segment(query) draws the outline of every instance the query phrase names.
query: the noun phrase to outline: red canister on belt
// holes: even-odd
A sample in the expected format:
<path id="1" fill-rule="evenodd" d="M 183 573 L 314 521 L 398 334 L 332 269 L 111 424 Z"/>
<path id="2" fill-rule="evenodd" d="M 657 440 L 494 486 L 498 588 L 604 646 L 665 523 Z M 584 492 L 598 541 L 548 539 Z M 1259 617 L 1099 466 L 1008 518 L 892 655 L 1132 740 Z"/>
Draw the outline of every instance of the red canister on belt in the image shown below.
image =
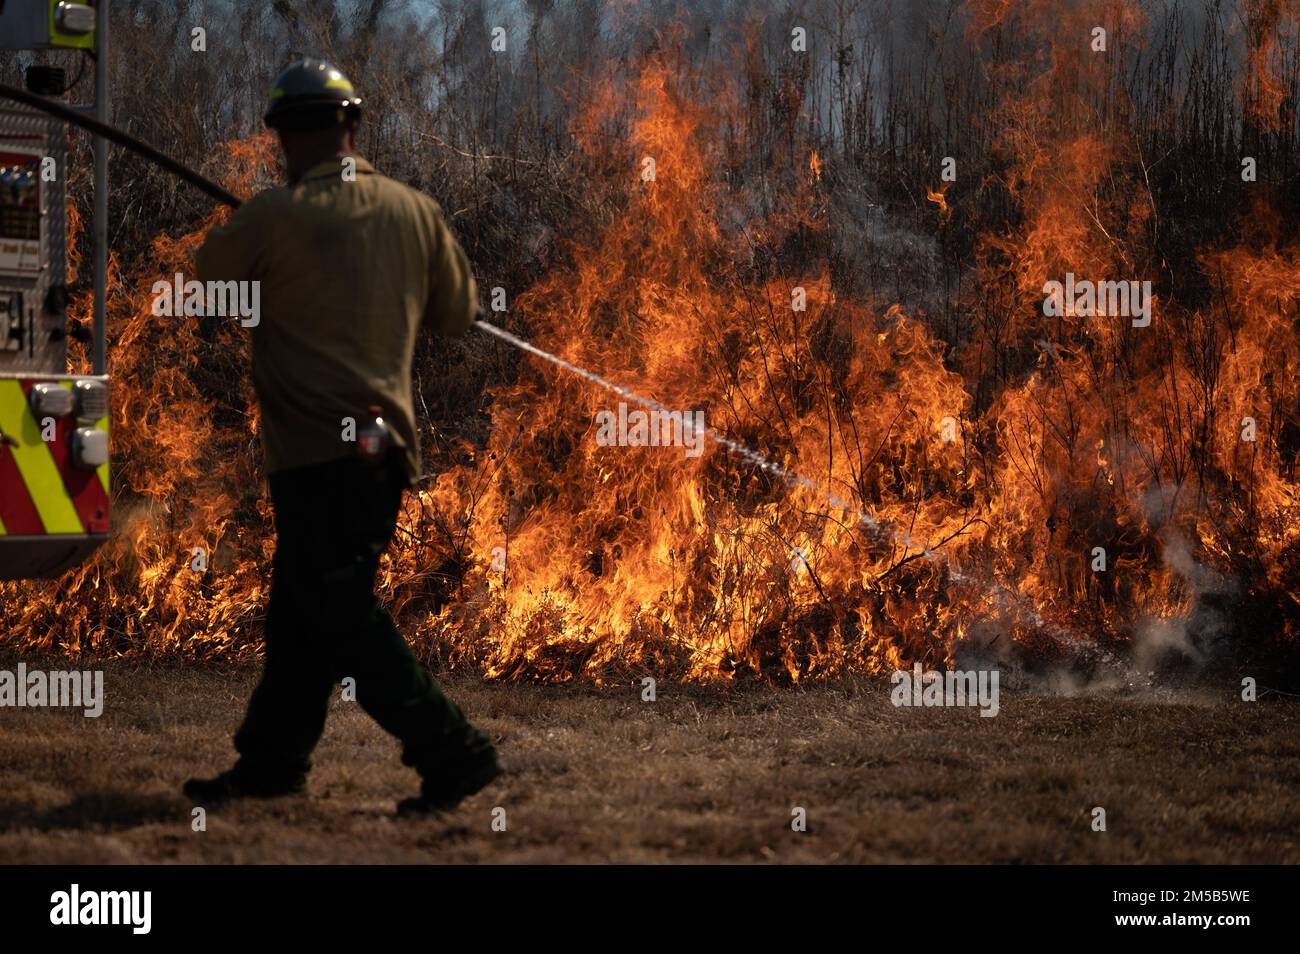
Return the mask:
<path id="1" fill-rule="evenodd" d="M 382 416 L 382 409 L 378 406 L 370 406 L 365 420 L 357 435 L 357 452 L 360 458 L 368 463 L 380 463 L 386 456 L 390 441 L 388 427 Z"/>

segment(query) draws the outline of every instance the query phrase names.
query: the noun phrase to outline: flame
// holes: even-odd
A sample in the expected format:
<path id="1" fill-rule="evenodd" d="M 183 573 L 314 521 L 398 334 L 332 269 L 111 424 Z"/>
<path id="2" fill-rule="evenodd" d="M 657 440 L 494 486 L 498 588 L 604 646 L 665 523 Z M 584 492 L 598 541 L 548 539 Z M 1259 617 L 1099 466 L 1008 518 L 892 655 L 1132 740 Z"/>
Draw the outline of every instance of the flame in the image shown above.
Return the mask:
<path id="1" fill-rule="evenodd" d="M 1244 0 L 1242 14 L 1247 37 L 1247 70 L 1245 96 L 1251 116 L 1264 130 L 1283 130 L 1294 120 L 1294 109 L 1287 106 L 1287 86 L 1280 73 L 1285 67 L 1285 47 L 1294 48 L 1300 23 L 1300 0 Z"/>
<path id="2" fill-rule="evenodd" d="M 229 214 L 221 208 L 200 231 L 178 238 L 159 236 L 139 266 L 126 274 L 114 255 L 109 257 L 109 318 L 114 536 L 91 561 L 54 582 L 30 581 L 1 584 L 5 629 L 27 647 L 68 651 L 149 652 L 184 650 L 195 655 L 220 657 L 254 653 L 273 529 L 255 457 L 257 419 L 246 374 L 246 343 L 236 327 L 161 319 L 152 314 L 152 283 L 157 277 L 191 272 L 190 258 L 208 228 Z M 272 157 L 270 137 L 227 144 L 220 152 L 224 183 L 234 191 L 249 191 Z M 90 294 L 80 294 L 69 305 L 69 323 L 90 326 Z M 70 373 L 90 373 L 89 349 L 71 342 Z M 191 570 L 201 553 L 211 572 Z"/>
<path id="3" fill-rule="evenodd" d="M 951 215 L 951 210 L 947 202 L 946 193 L 951 185 L 951 181 L 945 181 L 941 183 L 937 192 L 931 189 L 927 189 L 927 200 L 934 203 L 939 207 L 940 215 L 940 221 L 946 223 L 949 219 Z"/>
<path id="4" fill-rule="evenodd" d="M 511 379 L 490 387 L 486 438 L 457 447 L 439 477 L 410 494 L 378 585 L 406 632 L 443 662 L 501 679 L 602 680 L 642 671 L 697 680 L 760 678 L 784 683 L 953 661 L 963 645 L 1030 650 L 1125 641 L 1147 620 L 1188 619 L 1230 579 L 1281 609 L 1285 638 L 1295 640 L 1300 529 L 1297 477 L 1300 246 L 1279 246 L 1265 205 L 1250 209 L 1241 237 L 1210 239 L 1191 264 L 1215 292 L 1201 300 L 1177 300 L 1146 253 L 1153 208 L 1127 166 L 1133 143 L 1090 123 L 1109 69 L 1077 41 L 1098 21 L 1134 33 L 1145 24 L 1138 4 L 986 0 L 971 4 L 968 43 L 996 53 L 1009 33 L 1047 37 L 1026 62 L 1000 64 L 1013 91 L 991 113 L 1011 223 L 977 236 L 976 259 L 954 302 L 973 330 L 949 343 L 929 316 L 905 303 L 851 298 L 836 288 L 827 262 L 769 267 L 791 238 L 826 229 L 821 154 L 807 142 L 771 154 L 775 199 L 738 187 L 726 135 L 746 105 L 725 76 L 701 76 L 661 51 L 641 61 L 630 89 L 608 78 L 574 119 L 575 165 L 617 213 L 595 218 L 500 322 L 545 351 L 672 410 L 704 412 L 708 426 L 804 480 L 791 483 L 708 440 L 697 457 L 676 446 L 606 446 L 596 439 L 602 414 L 616 412 L 620 396 L 546 362 L 522 356 Z M 160 324 L 147 309 L 152 278 L 183 269 L 201 234 L 159 240 L 136 270 L 114 269 L 115 540 L 94 561 L 56 584 L 6 584 L 0 617 L 25 645 L 224 656 L 256 652 L 273 529 L 255 464 L 257 428 L 237 329 Z M 1114 317 L 1048 317 L 1042 308 L 1044 283 L 1066 275 L 1153 282 L 1151 327 Z M 221 162 L 251 177 L 270 164 L 267 140 L 229 146 Z M 946 181 L 927 194 L 948 221 Z M 195 546 L 209 554 L 209 572 L 190 571 Z"/>

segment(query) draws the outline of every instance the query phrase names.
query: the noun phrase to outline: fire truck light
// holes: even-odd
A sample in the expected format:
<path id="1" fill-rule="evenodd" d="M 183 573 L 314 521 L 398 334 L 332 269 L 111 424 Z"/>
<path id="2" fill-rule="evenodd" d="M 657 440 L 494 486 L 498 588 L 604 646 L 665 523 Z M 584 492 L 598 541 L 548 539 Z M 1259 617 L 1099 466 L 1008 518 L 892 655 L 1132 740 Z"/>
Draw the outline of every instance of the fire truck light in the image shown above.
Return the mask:
<path id="1" fill-rule="evenodd" d="M 46 417 L 62 417 L 73 413 L 74 399 L 71 391 L 57 383 L 38 383 L 31 388 L 30 400 L 35 416 L 38 421 Z"/>
<path id="2" fill-rule="evenodd" d="M 85 379 L 75 381 L 73 389 L 76 399 L 76 414 L 79 420 L 95 421 L 108 415 L 107 385 L 102 381 Z"/>
<path id="3" fill-rule="evenodd" d="M 106 463 L 109 457 L 108 436 L 106 432 L 93 428 L 77 428 L 73 438 L 73 461 L 79 467 L 92 470 Z"/>
<path id="4" fill-rule="evenodd" d="M 72 34 L 85 34 L 93 31 L 95 24 L 95 10 L 90 6 L 80 3 L 59 2 L 54 10 L 55 21 L 62 32 Z"/>

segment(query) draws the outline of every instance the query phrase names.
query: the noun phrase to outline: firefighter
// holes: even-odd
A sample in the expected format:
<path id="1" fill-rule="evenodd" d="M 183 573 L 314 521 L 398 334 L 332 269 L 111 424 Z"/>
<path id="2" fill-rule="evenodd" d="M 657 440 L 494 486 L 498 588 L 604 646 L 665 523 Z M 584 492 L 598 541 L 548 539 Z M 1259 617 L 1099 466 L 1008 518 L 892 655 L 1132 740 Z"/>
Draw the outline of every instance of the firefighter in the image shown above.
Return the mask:
<path id="1" fill-rule="evenodd" d="M 402 760 L 422 775 L 420 794 L 399 804 L 399 812 L 444 810 L 484 787 L 501 772 L 493 745 L 444 694 L 416 658 L 373 591 L 378 564 L 393 535 L 402 494 L 420 472 L 411 375 L 414 343 L 424 327 L 441 334 L 463 334 L 477 314 L 477 290 L 466 256 L 448 229 L 437 202 L 378 173 L 353 149 L 361 102 L 342 73 L 326 62 L 308 59 L 290 66 L 274 85 L 264 123 L 279 135 L 289 185 L 262 192 L 241 206 L 224 226 L 213 228 L 195 258 L 200 281 L 260 281 L 261 319 L 251 331 L 252 379 L 261 410 L 260 425 L 277 534 L 266 622 L 264 671 L 234 741 L 239 757 L 233 768 L 215 778 L 187 781 L 184 792 L 200 804 L 302 792 L 335 684 L 353 678 L 357 703 L 402 744 Z"/>

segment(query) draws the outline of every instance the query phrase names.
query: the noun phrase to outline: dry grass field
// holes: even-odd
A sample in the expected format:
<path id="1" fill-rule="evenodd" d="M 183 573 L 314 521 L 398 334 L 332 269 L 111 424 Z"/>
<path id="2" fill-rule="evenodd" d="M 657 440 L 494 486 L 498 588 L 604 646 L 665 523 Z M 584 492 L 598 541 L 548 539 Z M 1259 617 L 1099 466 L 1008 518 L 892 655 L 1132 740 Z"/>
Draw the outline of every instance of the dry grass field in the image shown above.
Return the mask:
<path id="1" fill-rule="evenodd" d="M 224 768 L 232 756 L 229 739 L 257 670 L 167 665 L 111 664 L 105 675 L 106 711 L 96 720 L 62 709 L 0 708 L 0 746 L 5 754 L 0 806 L 0 859 L 6 863 L 873 862 L 1146 863 L 1150 862 L 1300 862 L 1300 705 L 1293 696 L 1267 692 L 1254 705 L 1238 702 L 1229 682 L 1173 691 L 1133 690 L 1066 697 L 1004 688 L 997 718 L 980 718 L 976 709 L 895 709 L 885 681 L 792 689 L 659 686 L 657 702 L 641 702 L 639 686 L 601 688 L 489 684 L 454 674 L 443 680 L 451 694 L 498 739 L 508 776 L 444 818 L 396 819 L 394 801 L 414 791 L 416 776 L 398 763 L 396 746 L 354 704 L 336 700 L 306 796 L 240 804 L 209 814 L 206 832 L 191 831 L 190 805 L 178 791 L 187 775 Z M 1107 809 L 1107 832 L 1091 831 L 1092 807 Z M 807 809 L 807 832 L 790 830 L 794 807 Z M 505 808 L 506 831 L 491 828 L 495 807 Z"/>

